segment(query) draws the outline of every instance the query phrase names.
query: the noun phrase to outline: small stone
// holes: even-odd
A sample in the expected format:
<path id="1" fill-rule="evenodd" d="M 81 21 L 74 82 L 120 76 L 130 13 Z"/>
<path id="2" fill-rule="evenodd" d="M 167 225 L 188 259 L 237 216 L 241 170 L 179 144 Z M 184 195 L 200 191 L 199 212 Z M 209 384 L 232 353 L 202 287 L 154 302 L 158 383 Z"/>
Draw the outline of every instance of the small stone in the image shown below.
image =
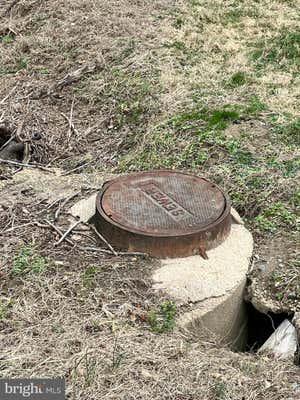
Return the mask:
<path id="1" fill-rule="evenodd" d="M 42 137 L 41 133 L 37 131 L 36 131 L 32 133 L 32 140 L 33 140 L 37 141 L 41 139 Z"/>
<path id="2" fill-rule="evenodd" d="M 235 223 L 242 225 L 244 225 L 244 223 L 242 219 L 238 213 L 234 208 L 231 208 L 231 215 Z"/>
<path id="3" fill-rule="evenodd" d="M 258 263 L 257 268 L 260 272 L 265 272 L 267 267 L 266 264 L 259 264 Z"/>
<path id="4" fill-rule="evenodd" d="M 79 218 L 81 222 L 86 222 L 86 223 L 95 215 L 96 209 L 96 199 L 97 193 L 94 193 L 93 195 L 85 199 L 83 199 L 76 203 L 70 208 L 70 212 L 75 218 Z"/>
<path id="5" fill-rule="evenodd" d="M 291 389 L 294 391 L 299 391 L 299 384 L 298 384 L 295 382 L 291 384 Z"/>
<path id="6" fill-rule="evenodd" d="M 264 352 L 273 354 L 277 358 L 286 359 L 293 358 L 298 346 L 297 336 L 297 332 L 294 326 L 286 318 L 279 326 L 261 347 L 258 351 L 258 355 L 259 354 Z"/>
<path id="7" fill-rule="evenodd" d="M 141 376 L 146 379 L 156 379 L 156 375 L 153 373 L 143 368 L 141 371 Z"/>
<path id="8" fill-rule="evenodd" d="M 73 235 L 72 236 L 72 240 L 75 241 L 79 242 L 82 241 L 82 236 L 80 235 L 75 234 Z"/>

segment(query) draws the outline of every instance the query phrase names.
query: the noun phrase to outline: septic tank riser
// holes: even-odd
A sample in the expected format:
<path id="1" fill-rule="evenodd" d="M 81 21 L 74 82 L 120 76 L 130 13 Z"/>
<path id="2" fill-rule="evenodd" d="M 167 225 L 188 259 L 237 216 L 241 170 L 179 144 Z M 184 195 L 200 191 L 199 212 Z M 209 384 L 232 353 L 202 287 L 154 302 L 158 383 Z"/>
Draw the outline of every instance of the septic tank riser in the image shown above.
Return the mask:
<path id="1" fill-rule="evenodd" d="M 160 267 L 153 271 L 153 288 L 159 297 L 163 295 L 175 300 L 179 314 L 177 321 L 177 325 L 180 329 L 187 330 L 206 340 L 214 338 L 217 343 L 229 344 L 238 349 L 242 349 L 244 340 L 246 342 L 245 331 L 247 316 L 244 308 L 243 291 L 253 249 L 253 239 L 248 230 L 243 226 L 240 218 L 236 211 L 232 209 L 231 213 L 240 224 L 232 224 L 231 232 L 226 240 L 216 248 L 208 251 L 209 260 L 203 260 L 199 255 L 182 258 L 164 259 L 160 260 Z M 83 219 L 87 216 L 93 215 L 95 211 L 94 195 L 85 201 L 81 201 L 74 205 L 70 211 L 74 216 Z M 180 310 L 182 305 L 185 311 Z"/>

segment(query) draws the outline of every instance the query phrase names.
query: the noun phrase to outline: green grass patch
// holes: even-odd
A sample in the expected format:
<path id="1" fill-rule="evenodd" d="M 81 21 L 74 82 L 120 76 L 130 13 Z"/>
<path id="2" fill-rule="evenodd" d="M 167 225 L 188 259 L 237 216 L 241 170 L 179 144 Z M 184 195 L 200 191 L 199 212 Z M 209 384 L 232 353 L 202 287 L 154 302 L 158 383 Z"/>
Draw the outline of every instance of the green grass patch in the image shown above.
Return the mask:
<path id="1" fill-rule="evenodd" d="M 95 281 L 97 275 L 101 270 L 100 266 L 92 265 L 90 266 L 88 266 L 82 274 L 81 279 L 82 277 L 82 283 L 85 288 L 89 288 L 94 285 L 93 284 Z"/>
<path id="2" fill-rule="evenodd" d="M 257 95 L 251 95 L 248 101 L 248 105 L 246 106 L 243 113 L 249 116 L 256 116 L 261 112 L 266 110 L 268 108 L 267 107 L 260 99 Z"/>
<path id="3" fill-rule="evenodd" d="M 0 64 L 0 75 L 3 74 L 11 74 L 16 73 L 20 71 L 28 68 L 28 63 L 26 58 L 18 58 L 14 66 L 1 66 Z"/>
<path id="4" fill-rule="evenodd" d="M 169 122 L 172 126 L 177 127 L 183 129 L 190 127 L 195 126 L 200 122 L 203 121 L 207 121 L 209 116 L 208 110 L 205 108 L 203 108 L 199 110 L 193 110 L 189 112 L 185 112 L 177 114 L 170 118 Z"/>
<path id="5" fill-rule="evenodd" d="M 169 331 L 173 329 L 175 325 L 175 321 L 176 307 L 174 301 L 166 300 L 160 304 L 159 307 L 152 310 L 147 314 L 147 321 L 150 328 L 153 332 L 159 333 L 163 333 Z"/>
<path id="6" fill-rule="evenodd" d="M 291 228 L 299 231 L 300 229 L 298 222 L 297 215 L 286 207 L 282 202 L 278 201 L 273 203 L 267 207 L 263 209 L 261 213 L 255 218 L 255 224 L 258 229 L 262 232 L 266 231 L 267 232 L 275 232 L 280 226 L 285 225 L 289 226 Z"/>
<path id="7" fill-rule="evenodd" d="M 136 42 L 135 38 L 129 37 L 131 38 L 125 38 L 119 39 L 117 43 L 120 48 L 120 52 L 115 60 L 115 64 L 119 64 L 120 63 L 128 58 L 133 55 L 136 49 Z"/>
<path id="8" fill-rule="evenodd" d="M 253 164 L 255 160 L 255 158 L 253 154 L 250 151 L 246 150 L 237 150 L 233 152 L 232 151 L 232 156 L 231 158 L 234 162 L 235 163 L 239 165 L 246 165 L 248 166 Z"/>
<path id="9" fill-rule="evenodd" d="M 208 120 L 208 127 L 212 127 L 220 129 L 226 129 L 226 126 L 227 128 L 229 122 L 233 122 L 238 120 L 240 117 L 239 113 L 235 110 L 231 110 L 227 108 L 222 108 L 224 109 L 218 109 L 213 111 L 210 116 Z"/>
<path id="10" fill-rule="evenodd" d="M 29 273 L 39 274 L 46 270 L 49 263 L 48 259 L 37 254 L 33 246 L 29 244 L 30 245 L 23 246 L 19 249 L 18 253 L 14 256 L 12 264 L 11 273 L 13 276 L 22 275 Z"/>
<path id="11" fill-rule="evenodd" d="M 218 379 L 213 379 L 211 386 L 211 390 L 213 395 L 213 398 L 217 400 L 222 400 L 230 397 L 228 395 L 228 390 L 226 382 L 222 381 L 221 379 L 217 378 Z"/>
<path id="12" fill-rule="evenodd" d="M 300 209 L 300 189 L 296 189 L 294 193 L 292 194 L 291 198 L 291 202 L 294 208 L 295 207 L 296 209 Z"/>
<path id="13" fill-rule="evenodd" d="M 39 74 L 44 75 L 48 75 L 50 73 L 48 69 L 44 68 L 45 69 L 41 69 L 37 72 L 39 72 Z"/>
<path id="14" fill-rule="evenodd" d="M 0 35 L 0 43 L 6 44 L 10 44 L 14 42 L 15 38 L 15 34 L 13 32 L 9 31 L 6 34 L 2 35 Z"/>
<path id="15" fill-rule="evenodd" d="M 168 41 L 163 44 L 163 47 L 169 50 L 170 55 L 176 59 L 178 65 L 185 68 L 188 74 L 189 67 L 196 66 L 199 61 L 201 57 L 201 41 L 200 36 L 198 40 L 191 42 L 185 42 L 181 40 Z M 215 47 L 213 51 L 218 51 Z"/>
<path id="16" fill-rule="evenodd" d="M 164 44 L 164 47 L 171 49 L 173 48 L 174 49 L 182 51 L 187 49 L 186 46 L 186 44 L 182 41 L 176 41 L 172 42 L 168 42 Z"/>
<path id="17" fill-rule="evenodd" d="M 273 123 L 272 130 L 272 135 L 273 139 L 277 142 L 286 144 L 290 146 L 297 146 L 297 148 L 300 144 L 300 118 L 299 118 L 294 121 L 287 123 L 280 124 L 276 123 Z"/>
<path id="18" fill-rule="evenodd" d="M 281 219 L 284 222 L 292 226 L 293 227 L 297 228 L 297 216 L 292 211 L 288 210 L 282 202 L 275 202 L 265 209 L 263 212 L 266 217 L 273 217 Z"/>
<path id="19" fill-rule="evenodd" d="M 265 107 L 256 96 L 251 96 L 247 105 L 224 105 L 223 107 L 212 109 L 205 107 L 197 108 L 184 112 L 173 115 L 152 129 L 154 130 L 147 135 L 147 139 L 143 141 L 143 145 L 137 147 L 137 151 L 123 157 L 120 161 L 119 167 L 121 171 L 141 169 L 162 168 L 196 168 L 205 164 L 212 153 L 211 149 L 218 148 L 218 158 L 227 156 L 234 164 L 252 165 L 256 158 L 244 145 L 242 136 L 239 140 L 233 140 L 227 137 L 223 131 L 232 124 L 236 123 L 245 118 L 256 114 Z"/>
<path id="20" fill-rule="evenodd" d="M 300 170 L 300 157 L 298 156 L 295 157 L 287 160 L 283 160 L 279 159 L 275 156 L 274 156 L 267 158 L 267 164 L 271 167 L 276 169 L 279 170 L 284 178 L 291 178 L 295 177 Z"/>
<path id="21" fill-rule="evenodd" d="M 194 127 L 202 127 L 208 129 L 218 129 L 223 130 L 227 127 L 229 123 L 237 121 L 240 117 L 239 112 L 232 105 L 226 105 L 220 109 L 208 110 L 207 108 L 203 108 L 199 110 L 195 110 L 175 115 L 174 117 L 170 118 L 169 122 L 174 126 L 178 128 L 184 129 Z"/>
<path id="22" fill-rule="evenodd" d="M 254 218 L 254 223 L 257 229 L 262 233 L 268 232 L 270 233 L 275 232 L 277 228 L 277 224 L 266 217 L 265 216 L 261 214 Z"/>
<path id="23" fill-rule="evenodd" d="M 131 154 L 123 158 L 120 163 L 120 169 L 125 171 L 127 168 L 132 169 L 128 164 L 134 163 L 134 169 L 145 169 L 165 167 L 166 168 L 173 168 L 186 167 L 190 166 L 195 167 L 205 163 L 209 155 L 208 147 L 215 145 L 223 146 L 225 142 L 225 138 L 223 132 L 230 123 L 238 120 L 240 114 L 231 106 L 224 106 L 223 108 L 210 110 L 203 108 L 177 114 L 168 119 L 155 128 L 144 143 L 143 148 L 136 154 Z M 180 141 L 179 148 L 176 146 Z"/>
<path id="24" fill-rule="evenodd" d="M 241 19 L 244 15 L 244 7 L 240 7 L 234 6 L 224 13 L 223 23 L 225 24 L 225 25 L 229 23 L 231 24 L 235 24 L 239 23 Z"/>
<path id="25" fill-rule="evenodd" d="M 173 26 L 177 29 L 181 29 L 185 22 L 183 18 L 181 17 L 177 17 L 173 23 Z"/>
<path id="26" fill-rule="evenodd" d="M 239 71 L 235 73 L 230 77 L 229 84 L 229 86 L 233 87 L 237 87 L 245 85 L 247 81 L 247 77 L 245 73 L 243 71 Z"/>
<path id="27" fill-rule="evenodd" d="M 279 33 L 273 37 L 265 40 L 260 40 L 255 43 L 256 49 L 251 53 L 251 57 L 258 67 L 262 68 L 268 65 L 272 65 L 274 68 L 285 69 L 293 65 L 298 69 L 300 66 L 300 31 L 291 31 L 285 27 Z"/>
<path id="28" fill-rule="evenodd" d="M 225 7 L 225 11 L 223 15 L 222 22 L 225 25 L 231 24 L 233 26 L 242 24 L 242 18 L 245 17 L 253 18 L 258 19 L 259 17 L 259 10 L 255 5 L 247 7 L 246 4 L 242 4 L 242 6 L 240 1 L 237 1 L 232 4 L 231 3 L 231 7 Z"/>

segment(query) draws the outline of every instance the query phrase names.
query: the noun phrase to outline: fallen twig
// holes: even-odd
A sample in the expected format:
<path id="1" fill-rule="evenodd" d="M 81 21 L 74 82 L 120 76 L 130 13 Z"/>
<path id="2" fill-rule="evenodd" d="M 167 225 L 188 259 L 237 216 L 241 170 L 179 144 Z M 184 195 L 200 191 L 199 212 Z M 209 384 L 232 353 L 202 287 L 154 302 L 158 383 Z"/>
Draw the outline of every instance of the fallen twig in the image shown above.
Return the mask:
<path id="1" fill-rule="evenodd" d="M 148 254 L 140 252 L 118 252 L 106 249 L 99 248 L 97 247 L 87 246 L 83 246 L 77 245 L 70 239 L 67 236 L 77 225 L 81 223 L 81 221 L 76 221 L 65 233 L 58 227 L 54 224 L 48 220 L 45 220 L 46 224 L 48 224 L 48 226 L 37 222 L 33 222 L 25 225 L 36 225 L 43 228 L 51 227 L 54 230 L 61 236 L 60 240 L 55 245 L 57 246 L 60 242 L 64 240 L 65 241 L 73 247 L 76 247 L 78 250 L 96 252 L 117 256 L 137 256 L 146 257 L 149 255 Z M 83 225 L 89 225 L 87 224 L 83 223 L 85 224 Z"/>
<path id="2" fill-rule="evenodd" d="M 56 205 L 57 203 L 61 202 L 62 199 L 61 198 L 59 199 L 54 200 L 51 204 L 49 204 L 46 208 L 46 209 L 50 209 Z"/>
<path id="3" fill-rule="evenodd" d="M 147 257 L 150 256 L 146 253 L 138 252 L 118 252 L 117 255 L 120 256 L 138 256 Z"/>
<path id="4" fill-rule="evenodd" d="M 78 69 L 67 74 L 64 78 L 59 81 L 54 85 L 55 89 L 62 89 L 62 88 L 80 80 L 85 74 L 92 73 L 99 68 L 97 64 L 93 64 L 95 65 L 86 65 Z"/>
<path id="5" fill-rule="evenodd" d="M 79 249 L 87 251 L 99 252 L 102 253 L 114 255 L 110 250 L 94 247 L 87 246 L 87 247 L 82 246 L 78 246 L 78 250 Z M 119 252 L 118 251 L 117 256 L 138 256 L 147 257 L 148 255 L 149 254 L 138 252 Z"/>
<path id="6" fill-rule="evenodd" d="M 118 256 L 118 254 L 107 240 L 99 233 L 93 225 L 88 224 L 84 224 L 84 225 L 89 226 L 100 239 L 101 241 L 105 243 L 112 253 L 116 256 Z"/>
<path id="7" fill-rule="evenodd" d="M 4 11 L 2 14 L 2 17 L 6 16 L 8 13 L 9 15 L 9 13 L 16 4 L 17 6 L 17 3 L 21 0 L 13 0 L 10 4 Z"/>
<path id="8" fill-rule="evenodd" d="M 61 237 L 58 242 L 55 243 L 55 246 L 58 246 L 61 242 L 65 240 L 67 236 L 71 233 L 74 228 L 81 223 L 81 221 L 77 221 L 72 225 L 67 229 L 67 230 Z"/>
<path id="9" fill-rule="evenodd" d="M 69 117 L 63 113 L 60 114 L 67 120 L 69 127 L 67 135 L 67 141 L 69 145 L 69 143 L 71 138 L 71 134 L 72 132 L 78 135 L 78 132 L 75 127 L 73 123 L 73 119 L 74 101 L 74 96 L 72 102 L 72 103 L 70 111 L 70 115 Z"/>
<path id="10" fill-rule="evenodd" d="M 58 206 L 58 207 L 55 213 L 54 217 L 54 221 L 57 221 L 59 217 L 61 210 L 62 206 L 60 200 Z"/>
<path id="11" fill-rule="evenodd" d="M 56 221 L 60 215 L 61 209 L 66 206 L 65 205 L 79 194 L 82 192 L 80 191 L 76 191 L 78 192 L 74 193 L 66 198 L 65 198 L 61 204 L 59 200 L 59 205 L 55 213 L 55 215 L 54 220 Z"/>
<path id="12" fill-rule="evenodd" d="M 48 96 L 52 96 L 57 90 L 61 90 L 66 86 L 70 85 L 80 80 L 87 74 L 90 74 L 104 67 L 97 62 L 92 65 L 86 65 L 74 71 L 69 72 L 67 75 L 50 87 L 43 89 L 39 89 L 31 91 L 25 98 L 39 99 Z"/>
<path id="13" fill-rule="evenodd" d="M 20 228 L 22 228 L 26 226 L 34 225 L 34 222 L 28 222 L 30 223 L 21 224 L 23 225 L 14 226 L 6 230 L 1 231 L 0 235 L 1 234 L 2 234 L 10 232 Z"/>
<path id="14" fill-rule="evenodd" d="M 87 246 L 78 246 L 78 249 L 85 251 L 99 252 L 101 253 L 108 254 L 112 255 L 112 252 L 110 250 L 99 248 Z"/>
<path id="15" fill-rule="evenodd" d="M 77 166 L 77 167 L 62 174 L 62 176 L 66 176 L 84 167 L 85 167 L 91 163 L 91 161 L 88 162 L 79 166 Z"/>
<path id="16" fill-rule="evenodd" d="M 8 144 L 13 140 L 14 140 L 15 136 L 14 135 L 12 136 L 1 146 L 0 151 L 4 149 L 6 147 L 7 147 Z"/>
<path id="17" fill-rule="evenodd" d="M 16 89 L 18 85 L 17 83 L 16 87 L 15 85 L 12 90 L 1 100 L 0 104 L 4 104 L 9 97 L 13 94 Z"/>
<path id="18" fill-rule="evenodd" d="M 15 161 L 9 160 L 5 160 L 0 158 L 0 163 L 4 163 L 13 165 L 23 167 L 32 168 L 36 168 L 49 172 L 54 172 L 50 168 L 44 167 L 38 164 L 28 164 Z"/>
<path id="19" fill-rule="evenodd" d="M 50 221 L 46 220 L 44 221 L 51 227 L 62 237 L 64 234 L 62 230 L 52 223 Z M 73 246 L 75 246 L 75 243 L 71 241 L 71 240 L 66 237 L 63 239 L 69 244 Z"/>
<path id="20" fill-rule="evenodd" d="M 26 142 L 25 144 L 24 142 L 24 153 L 22 162 L 25 163 L 29 163 L 31 157 L 30 154 L 30 143 Z"/>
<path id="21" fill-rule="evenodd" d="M 22 141 L 21 138 L 21 133 L 22 133 L 25 122 L 25 118 L 23 118 L 18 125 L 17 130 L 15 135 L 17 139 L 17 140 L 21 142 Z"/>

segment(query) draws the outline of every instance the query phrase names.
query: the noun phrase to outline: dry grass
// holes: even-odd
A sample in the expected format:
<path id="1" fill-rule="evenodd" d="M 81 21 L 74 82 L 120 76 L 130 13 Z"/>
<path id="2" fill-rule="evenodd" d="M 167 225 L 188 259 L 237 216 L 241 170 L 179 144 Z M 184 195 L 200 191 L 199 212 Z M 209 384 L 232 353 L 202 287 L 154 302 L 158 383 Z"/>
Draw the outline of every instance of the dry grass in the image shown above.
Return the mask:
<path id="1" fill-rule="evenodd" d="M 265 71 L 259 74 L 249 60 L 249 52 L 256 47 L 257 41 L 263 41 L 272 40 L 283 27 L 288 27 L 289 31 L 299 32 L 299 23 L 297 7 L 291 3 L 268 1 L 261 1 L 248 4 L 241 2 L 234 3 L 221 1 L 207 2 L 195 2 L 195 6 L 191 8 L 190 2 L 186 2 L 186 6 L 180 10 L 180 18 L 184 21 L 179 30 L 175 25 L 165 24 L 164 29 L 165 41 L 171 43 L 180 42 L 185 45 L 186 52 L 191 54 L 184 59 L 191 61 L 182 68 L 180 64 L 180 57 L 174 58 L 174 49 L 169 53 L 169 57 L 164 59 L 163 69 L 167 76 L 173 75 L 171 90 L 176 92 L 176 87 L 189 89 L 188 97 L 196 84 L 202 92 L 201 99 L 204 103 L 211 102 L 219 104 L 238 102 L 242 99 L 247 98 L 247 93 L 257 93 L 264 104 L 274 112 L 281 114 L 291 113 L 295 116 L 299 114 L 299 81 L 297 75 L 297 65 L 286 71 L 274 70 L 274 65 L 268 65 Z M 248 76 L 248 84 L 233 88 L 224 87 L 224 83 L 235 73 L 241 71 Z M 170 81 L 166 78 L 166 87 L 170 88 Z"/>
<path id="2" fill-rule="evenodd" d="M 210 177 L 229 191 L 234 204 L 254 232 L 257 245 L 255 266 L 267 263 L 266 274 L 262 276 L 257 268 L 254 272 L 259 296 L 274 300 L 278 308 L 298 309 L 300 282 L 297 276 L 297 212 L 299 192 L 299 58 L 293 54 L 299 46 L 298 2 L 267 0 L 245 2 L 192 0 L 49 1 L 20 0 L 0 22 L 0 122 L 7 121 L 18 129 L 19 139 L 31 143 L 31 161 L 69 171 L 78 167 L 77 175 L 70 175 L 69 184 L 76 182 L 80 172 L 125 171 L 164 166 L 189 170 Z M 146 322 L 146 315 L 162 300 L 152 295 L 150 277 L 152 261 L 134 258 L 114 257 L 76 250 L 64 243 L 61 247 L 52 247 L 58 237 L 49 229 L 30 226 L 7 232 L 10 227 L 36 220 L 53 219 L 56 207 L 41 201 L 32 185 L 24 192 L 13 186 L 10 178 L 13 170 L 4 167 L 2 177 L 5 187 L 16 191 L 12 208 L 0 203 L 2 240 L 1 251 L 0 339 L 1 343 L 0 371 L 2 376 L 66 376 L 69 399 L 132 399 L 213 400 L 300 399 L 299 368 L 285 362 L 219 349 L 217 343 L 200 343 L 177 332 L 153 334 Z M 38 270 L 12 274 L 13 269 L 25 265 L 28 243 L 30 263 Z M 76 231 L 72 237 L 94 242 L 90 232 Z M 283 293 L 286 285 L 296 297 L 292 299 Z M 43 135 L 40 141 L 32 141 L 34 131 Z M 0 0 L 0 15 L 8 3 Z M 211 124 L 216 115 L 221 119 L 216 125 Z M 59 224 L 67 224 L 63 213 Z M 70 128 L 67 118 L 71 118 L 74 126 Z"/>
<path id="3" fill-rule="evenodd" d="M 127 2 L 113 1 L 99 3 L 88 0 L 74 3 L 57 1 L 46 2 L 36 1 L 21 1 L 13 10 L 11 17 L 3 21 L 0 34 L 4 37 L 0 50 L 1 77 L 5 78 L 1 86 L 0 99 L 4 98 L 17 85 L 14 96 L 7 100 L 2 119 L 13 120 L 17 126 L 21 118 L 25 118 L 25 128 L 23 134 L 27 139 L 33 130 L 39 130 L 43 135 L 42 151 L 34 156 L 37 160 L 67 167 L 66 160 L 75 154 L 85 154 L 90 150 L 94 157 L 110 165 L 119 154 L 123 143 L 130 134 L 130 127 L 120 121 L 126 117 L 134 127 L 135 112 L 143 116 L 143 123 L 147 122 L 149 86 L 157 85 L 153 53 L 158 46 L 161 23 L 158 16 L 164 14 L 172 4 L 172 1 L 136 2 Z M 62 114 L 69 115 L 74 100 L 73 116 L 78 134 L 74 133 L 68 146 L 65 146 L 65 132 L 68 126 Z M 82 67 L 87 67 L 91 72 L 84 71 L 72 85 L 56 86 L 66 75 L 70 74 Z"/>
<path id="4" fill-rule="evenodd" d="M 174 399 L 178 400 L 217 399 L 255 400 L 260 399 L 290 399 L 299 397 L 299 368 L 289 363 L 251 354 L 235 353 L 210 341 L 198 343 L 193 338 L 176 332 L 158 334 L 152 333 L 146 322 L 147 313 L 162 300 L 153 296 L 151 290 L 150 273 L 154 266 L 152 262 L 134 257 L 124 258 L 97 256 L 89 252 L 83 253 L 64 244 L 56 248 L 52 245 L 57 239 L 55 233 L 47 229 L 29 226 L 5 234 L 7 246 L 1 269 L 1 361 L 1 376 L 9 377 L 62 376 L 66 378 L 68 399 Z M 23 194 L 14 211 L 15 226 L 29 221 L 52 217 L 55 210 L 45 209 L 45 204 L 33 205 Z M 42 265 L 40 272 L 29 271 L 22 273 L 15 272 L 16 260 L 20 264 L 24 257 L 24 243 L 32 249 L 30 267 L 37 264 Z M 79 230 L 72 235 L 72 240 L 84 242 L 83 232 Z M 62 218 L 56 223 L 63 227 L 66 220 L 62 209 Z M 24 206 L 31 213 L 25 218 Z"/>

